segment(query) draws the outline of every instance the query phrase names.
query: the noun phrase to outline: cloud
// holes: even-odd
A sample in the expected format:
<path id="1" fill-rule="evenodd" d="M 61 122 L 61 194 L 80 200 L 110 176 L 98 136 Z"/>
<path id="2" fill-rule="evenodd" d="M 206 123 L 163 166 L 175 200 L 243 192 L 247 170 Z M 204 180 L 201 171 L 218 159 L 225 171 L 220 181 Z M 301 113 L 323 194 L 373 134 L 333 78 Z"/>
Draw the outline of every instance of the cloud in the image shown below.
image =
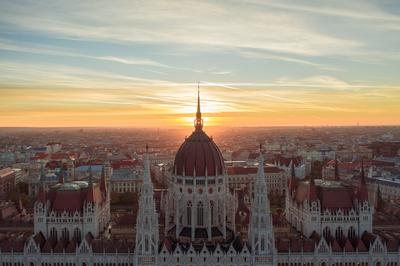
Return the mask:
<path id="1" fill-rule="evenodd" d="M 124 43 L 131 42 L 185 44 L 193 46 L 202 45 L 225 48 L 252 48 L 270 51 L 304 55 L 322 55 L 341 54 L 345 51 L 350 51 L 363 45 L 359 41 L 332 36 L 317 31 L 306 22 L 303 17 L 297 16 L 288 17 L 287 14 L 267 8 L 261 9 L 257 6 L 249 5 L 231 5 L 222 3 L 190 1 L 186 2 L 163 1 L 129 2 L 116 4 L 105 2 L 94 4 L 87 2 L 71 5 L 66 2 L 32 2 L 28 5 L 22 5 L 12 2 L 3 3 L 5 9 L 9 11 L 2 14 L 0 21 L 6 25 L 10 25 L 20 30 L 26 30 L 45 33 L 65 38 L 90 39 Z"/>
<path id="2" fill-rule="evenodd" d="M 251 2 L 270 7 L 274 8 L 318 14 L 323 15 L 327 15 L 336 17 L 340 17 L 359 20 L 377 21 L 381 21 L 400 22 L 400 17 L 381 10 L 377 7 L 372 5 L 365 1 L 349 1 L 325 2 L 321 2 L 317 4 L 313 2 L 313 5 L 309 5 L 310 1 L 281 1 L 277 2 L 273 1 L 255 1 L 251 1 Z"/>

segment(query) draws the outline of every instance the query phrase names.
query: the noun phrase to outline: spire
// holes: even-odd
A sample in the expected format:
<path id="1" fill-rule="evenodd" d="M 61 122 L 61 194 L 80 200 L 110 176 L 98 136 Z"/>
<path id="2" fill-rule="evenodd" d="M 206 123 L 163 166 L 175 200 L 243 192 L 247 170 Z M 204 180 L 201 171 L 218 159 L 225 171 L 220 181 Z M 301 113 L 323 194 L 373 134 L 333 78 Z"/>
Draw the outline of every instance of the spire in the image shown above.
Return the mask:
<path id="1" fill-rule="evenodd" d="M 339 176 L 338 161 L 336 156 L 335 155 L 335 159 L 334 172 L 334 178 L 337 182 L 338 181 L 340 180 Z"/>
<path id="2" fill-rule="evenodd" d="M 360 183 L 358 191 L 358 197 L 360 201 L 368 201 L 368 193 L 366 181 L 365 179 L 364 166 L 363 160 L 362 159 L 361 164 L 360 179 Z"/>
<path id="3" fill-rule="evenodd" d="M 106 191 L 107 193 L 106 182 L 105 172 L 105 168 L 103 165 L 102 167 L 101 177 L 100 184 L 100 188 L 101 192 L 105 195 Z"/>
<path id="4" fill-rule="evenodd" d="M 38 202 L 40 202 L 44 203 L 46 200 L 46 196 L 44 183 L 42 182 L 41 186 L 39 188 L 37 199 Z"/>
<path id="5" fill-rule="evenodd" d="M 291 161 L 291 177 L 294 178 L 295 178 L 295 167 L 293 159 Z"/>
<path id="6" fill-rule="evenodd" d="M 157 251 L 159 238 L 159 229 L 158 216 L 155 203 L 154 196 L 154 190 L 150 175 L 150 165 L 148 153 L 148 147 L 146 144 L 146 151 L 143 156 L 143 162 L 144 166 L 143 179 L 139 201 L 139 205 L 138 214 L 136 220 L 136 242 L 135 254 L 142 255 L 155 256 Z M 157 263 L 153 264 L 156 265 Z"/>
<path id="7" fill-rule="evenodd" d="M 296 182 L 295 169 L 293 160 L 291 160 L 291 177 L 289 181 L 289 192 L 293 192 L 296 188 Z"/>
<path id="8" fill-rule="evenodd" d="M 150 163 L 149 159 L 148 150 L 148 146 L 146 143 L 146 153 L 144 155 L 144 161 L 143 159 L 144 167 L 144 178 L 143 182 L 147 184 L 151 183 Z"/>
<path id="9" fill-rule="evenodd" d="M 40 179 L 43 180 L 45 179 L 45 169 L 43 161 L 41 164 Z"/>
<path id="10" fill-rule="evenodd" d="M 382 196 L 379 183 L 378 184 L 378 185 L 376 193 L 376 205 L 375 207 L 377 211 L 383 211 L 385 206 L 385 203 L 382 197 Z"/>
<path id="11" fill-rule="evenodd" d="M 198 130 L 202 130 L 203 125 L 203 121 L 200 106 L 200 98 L 199 81 L 198 83 L 198 91 L 197 108 L 196 116 L 195 123 L 194 121 L 196 131 Z"/>
<path id="12" fill-rule="evenodd" d="M 258 167 L 257 174 L 257 179 L 262 182 L 263 185 L 265 182 L 264 165 L 264 159 L 262 149 L 262 145 L 260 142 L 259 149 Z"/>
<path id="13" fill-rule="evenodd" d="M 310 177 L 309 190 L 309 201 L 311 202 L 317 200 L 316 186 L 315 184 L 314 177 L 312 176 Z"/>
<path id="14" fill-rule="evenodd" d="M 272 227 L 272 223 L 269 203 L 268 194 L 268 189 L 266 180 L 264 172 L 264 158 L 262 149 L 262 145 L 260 144 L 259 156 L 258 161 L 258 169 L 254 187 L 254 194 L 253 196 L 250 217 L 249 239 L 251 244 L 251 247 L 254 248 L 254 253 L 258 255 L 267 256 L 271 255 L 274 249 L 273 245 L 274 239 Z M 265 244 L 266 243 L 271 243 L 272 246 Z"/>

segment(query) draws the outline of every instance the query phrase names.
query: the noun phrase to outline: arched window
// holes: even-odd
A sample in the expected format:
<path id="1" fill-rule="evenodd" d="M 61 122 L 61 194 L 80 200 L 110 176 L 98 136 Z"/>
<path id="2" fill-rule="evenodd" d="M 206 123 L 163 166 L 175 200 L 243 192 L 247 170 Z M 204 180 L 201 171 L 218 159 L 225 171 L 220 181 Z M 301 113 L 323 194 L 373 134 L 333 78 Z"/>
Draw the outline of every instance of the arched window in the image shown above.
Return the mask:
<path id="1" fill-rule="evenodd" d="M 211 221 L 211 225 L 215 224 L 214 223 L 214 202 L 212 201 L 210 201 L 210 211 Z"/>
<path id="2" fill-rule="evenodd" d="M 204 207 L 202 202 L 198 202 L 197 207 L 197 225 L 199 226 L 203 226 L 204 224 Z"/>
<path id="3" fill-rule="evenodd" d="M 81 242 L 81 232 L 79 228 L 75 228 L 74 231 L 74 238 L 77 242 Z"/>
<path id="4" fill-rule="evenodd" d="M 265 249 L 265 241 L 263 235 L 261 238 L 261 251 L 264 251 Z"/>
<path id="5" fill-rule="evenodd" d="M 56 228 L 52 227 L 54 228 L 51 228 L 50 233 L 50 238 L 54 239 L 52 240 L 57 240 L 57 232 Z"/>
<path id="6" fill-rule="evenodd" d="M 350 227 L 348 231 L 348 238 L 353 239 L 355 236 L 356 235 L 354 227 Z"/>
<path id="7" fill-rule="evenodd" d="M 145 238 L 145 252 L 148 252 L 149 250 L 149 241 L 147 235 Z"/>
<path id="8" fill-rule="evenodd" d="M 187 224 L 190 225 L 191 225 L 191 219 L 192 205 L 191 201 L 188 201 L 187 206 L 187 218 L 186 216 Z"/>
<path id="9" fill-rule="evenodd" d="M 323 236 L 327 241 L 329 239 L 331 232 L 330 234 L 330 230 L 329 227 L 325 227 L 323 231 Z"/>
<path id="10" fill-rule="evenodd" d="M 63 228 L 62 232 L 61 237 L 62 240 L 67 241 L 69 240 L 69 233 L 67 228 Z"/>
<path id="11" fill-rule="evenodd" d="M 343 239 L 343 231 L 341 227 L 338 227 L 336 230 L 336 231 L 335 235 L 337 240 L 339 240 Z"/>

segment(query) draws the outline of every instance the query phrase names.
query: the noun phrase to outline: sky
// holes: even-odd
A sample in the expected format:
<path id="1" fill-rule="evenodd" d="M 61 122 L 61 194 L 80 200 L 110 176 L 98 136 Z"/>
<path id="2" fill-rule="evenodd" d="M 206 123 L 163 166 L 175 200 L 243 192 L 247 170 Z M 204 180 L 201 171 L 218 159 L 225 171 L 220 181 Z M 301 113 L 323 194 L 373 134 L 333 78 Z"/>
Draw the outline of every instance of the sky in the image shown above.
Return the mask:
<path id="1" fill-rule="evenodd" d="M 169 127 L 192 126 L 196 107 L 197 85 L 199 81 L 205 126 L 302 126 L 365 125 L 400 125 L 400 2 L 384 0 L 376 1 L 317 1 L 313 0 L 281 1 L 256 0 L 248 1 L 23 1 L 1 1 L 0 18 L 0 127 Z"/>

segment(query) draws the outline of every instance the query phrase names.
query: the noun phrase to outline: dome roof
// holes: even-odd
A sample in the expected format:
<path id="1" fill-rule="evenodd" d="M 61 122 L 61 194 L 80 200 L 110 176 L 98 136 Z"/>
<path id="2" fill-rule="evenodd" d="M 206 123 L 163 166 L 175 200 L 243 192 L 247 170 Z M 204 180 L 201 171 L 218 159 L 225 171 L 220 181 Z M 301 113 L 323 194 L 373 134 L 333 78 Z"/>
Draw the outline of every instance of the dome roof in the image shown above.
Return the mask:
<path id="1" fill-rule="evenodd" d="M 200 106 L 200 98 L 198 95 L 197 109 L 196 118 L 194 122 L 195 130 L 184 142 L 180 147 L 175 157 L 174 166 L 174 173 L 183 176 L 211 176 L 222 175 L 224 172 L 224 162 L 223 157 L 219 149 L 212 139 L 203 130 L 203 121 L 201 117 Z"/>
<path id="2" fill-rule="evenodd" d="M 185 141 L 180 147 L 175 157 L 174 166 L 174 171 L 177 175 L 188 176 L 205 176 L 207 171 L 207 176 L 223 175 L 224 171 L 224 162 L 223 157 L 219 149 L 212 139 L 202 130 L 195 130 Z"/>

